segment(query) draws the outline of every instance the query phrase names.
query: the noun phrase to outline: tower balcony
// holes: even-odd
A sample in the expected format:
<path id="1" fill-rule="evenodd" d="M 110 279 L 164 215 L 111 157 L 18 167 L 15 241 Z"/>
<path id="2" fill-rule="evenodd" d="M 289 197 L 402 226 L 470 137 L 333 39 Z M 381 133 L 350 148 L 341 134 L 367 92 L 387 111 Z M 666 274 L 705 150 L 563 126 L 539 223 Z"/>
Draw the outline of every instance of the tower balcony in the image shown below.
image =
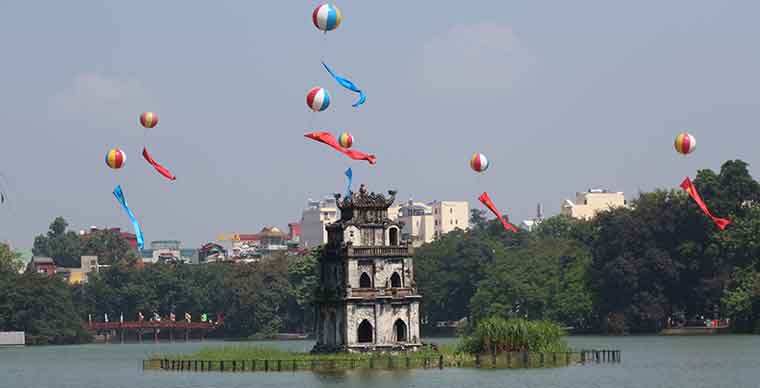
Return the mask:
<path id="1" fill-rule="evenodd" d="M 347 288 L 347 298 L 362 299 L 375 299 L 380 298 L 399 299 L 420 297 L 417 293 L 417 289 L 409 287 L 405 288 Z"/>
<path id="2" fill-rule="evenodd" d="M 404 245 L 396 246 L 352 246 L 350 245 L 337 248 L 326 248 L 327 254 L 331 256 L 352 257 L 409 257 L 413 255 L 413 247 Z"/>

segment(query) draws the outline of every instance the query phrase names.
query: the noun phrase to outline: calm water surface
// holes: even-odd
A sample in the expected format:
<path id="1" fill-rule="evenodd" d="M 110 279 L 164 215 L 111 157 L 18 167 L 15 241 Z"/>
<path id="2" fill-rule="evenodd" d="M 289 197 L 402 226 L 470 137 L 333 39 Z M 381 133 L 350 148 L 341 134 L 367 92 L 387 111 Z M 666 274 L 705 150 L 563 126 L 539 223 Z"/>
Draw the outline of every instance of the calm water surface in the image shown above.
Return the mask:
<path id="1" fill-rule="evenodd" d="M 206 346 L 235 345 L 230 343 L 198 343 L 60 346 L 50 347 L 0 348 L 0 387 L 141 388 L 181 388 L 214 387 L 222 388 L 255 387 L 359 387 L 363 388 L 392 387 L 446 388 L 451 387 L 647 387 L 760 387 L 760 336 L 727 336 L 687 337 L 636 336 L 630 337 L 571 337 L 570 342 L 574 348 L 616 348 L 622 350 L 622 364 L 575 366 L 554 369 L 510 370 L 485 370 L 463 369 L 349 372 L 334 374 L 320 374 L 308 372 L 252 373 L 199 373 L 142 372 L 141 360 L 154 353 L 185 353 Z M 313 343 L 308 341 L 266 342 L 261 344 L 295 350 L 309 350 Z M 447 340 L 430 340 L 441 343 Z"/>

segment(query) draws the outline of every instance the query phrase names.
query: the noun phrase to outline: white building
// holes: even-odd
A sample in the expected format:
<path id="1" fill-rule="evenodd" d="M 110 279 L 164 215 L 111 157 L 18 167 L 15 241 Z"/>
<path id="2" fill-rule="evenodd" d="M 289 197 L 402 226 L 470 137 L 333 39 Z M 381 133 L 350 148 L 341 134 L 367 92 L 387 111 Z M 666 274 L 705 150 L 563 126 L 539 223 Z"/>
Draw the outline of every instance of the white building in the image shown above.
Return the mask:
<path id="1" fill-rule="evenodd" d="M 403 222 L 402 236 L 402 240 L 411 244 L 415 247 L 433 241 L 435 233 L 432 207 L 420 202 L 413 202 L 411 199 L 399 208 L 398 213 L 398 221 Z"/>
<path id="2" fill-rule="evenodd" d="M 434 239 L 440 238 L 443 235 L 457 229 L 464 230 L 469 229 L 469 203 L 465 201 L 435 201 L 429 204 L 433 210 L 434 226 Z"/>
<path id="3" fill-rule="evenodd" d="M 543 209 L 540 203 L 537 206 L 537 211 L 536 216 L 532 219 L 522 220 L 522 228 L 530 232 L 534 231 L 537 226 L 544 220 L 543 213 Z"/>
<path id="4" fill-rule="evenodd" d="M 326 226 L 338 220 L 338 210 L 336 201 L 334 197 L 326 197 L 320 201 L 308 200 L 307 208 L 302 211 L 301 226 L 301 240 L 304 246 L 309 248 L 325 244 L 327 241 L 327 235 Z"/>
<path id="5" fill-rule="evenodd" d="M 579 219 L 591 220 L 598 212 L 608 210 L 615 207 L 622 207 L 627 205 L 623 192 L 608 192 L 607 190 L 591 189 L 586 192 L 577 192 L 575 202 L 566 199 L 561 206 L 560 214 L 570 216 Z"/>
<path id="6" fill-rule="evenodd" d="M 416 246 L 431 242 L 445 234 L 457 229 L 464 230 L 469 229 L 469 204 L 465 201 L 434 201 L 427 204 L 410 200 L 399 208 L 399 221 L 403 222 L 402 239 Z"/>

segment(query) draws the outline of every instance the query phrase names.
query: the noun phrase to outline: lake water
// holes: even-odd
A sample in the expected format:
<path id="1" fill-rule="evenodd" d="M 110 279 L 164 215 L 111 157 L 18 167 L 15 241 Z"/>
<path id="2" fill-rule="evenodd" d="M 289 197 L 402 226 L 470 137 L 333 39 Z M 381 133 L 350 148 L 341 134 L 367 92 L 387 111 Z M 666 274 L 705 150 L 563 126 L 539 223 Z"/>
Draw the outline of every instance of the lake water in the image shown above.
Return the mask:
<path id="1" fill-rule="evenodd" d="M 111 345 L 99 344 L 71 346 L 0 348 L 0 387 L 29 388 L 65 387 L 70 388 L 185 388 L 208 387 L 230 388 L 273 387 L 359 387 L 363 388 L 390 387 L 444 388 L 451 387 L 584 387 L 677 387 L 681 388 L 718 387 L 760 387 L 760 336 L 725 335 L 721 336 L 689 337 L 638 336 L 624 337 L 569 337 L 573 348 L 602 348 L 622 350 L 622 362 L 618 364 L 604 364 L 545 369 L 480 370 L 466 369 L 379 371 L 353 371 L 330 374 L 306 372 L 246 373 L 179 373 L 141 370 L 141 361 L 154 353 L 186 353 L 205 346 L 240 345 L 233 343 L 179 343 Z M 261 344 L 295 350 L 309 350 L 313 343 L 309 341 L 265 342 Z M 447 341 L 434 339 L 429 341 L 442 343 Z"/>

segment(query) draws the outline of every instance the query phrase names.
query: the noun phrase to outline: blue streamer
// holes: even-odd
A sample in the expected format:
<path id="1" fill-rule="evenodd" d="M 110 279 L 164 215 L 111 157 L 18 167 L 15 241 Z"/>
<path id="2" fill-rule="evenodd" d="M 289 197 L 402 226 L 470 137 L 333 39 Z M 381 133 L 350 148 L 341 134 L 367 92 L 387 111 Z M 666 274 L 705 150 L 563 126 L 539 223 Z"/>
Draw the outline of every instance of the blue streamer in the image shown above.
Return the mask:
<path id="1" fill-rule="evenodd" d="M 144 244 L 144 240 L 143 235 L 138 222 L 135 216 L 129 207 L 126 199 L 120 185 L 117 185 L 113 192 L 114 195 L 127 213 L 129 217 L 134 228 L 138 244 L 138 249 L 142 251 Z"/>
<path id="2" fill-rule="evenodd" d="M 345 88 L 357 93 L 359 93 L 359 100 L 352 105 L 352 107 L 357 107 L 362 104 L 366 101 L 366 97 L 364 93 L 351 81 L 338 75 L 332 71 L 330 67 L 329 67 L 322 61 L 323 66 L 338 83 Z"/>
<path id="3" fill-rule="evenodd" d="M 352 170 L 353 169 L 349 168 L 345 171 L 345 175 L 346 175 L 348 179 L 348 183 L 346 191 L 346 196 L 347 198 L 351 198 L 351 194 L 352 176 Z"/>

